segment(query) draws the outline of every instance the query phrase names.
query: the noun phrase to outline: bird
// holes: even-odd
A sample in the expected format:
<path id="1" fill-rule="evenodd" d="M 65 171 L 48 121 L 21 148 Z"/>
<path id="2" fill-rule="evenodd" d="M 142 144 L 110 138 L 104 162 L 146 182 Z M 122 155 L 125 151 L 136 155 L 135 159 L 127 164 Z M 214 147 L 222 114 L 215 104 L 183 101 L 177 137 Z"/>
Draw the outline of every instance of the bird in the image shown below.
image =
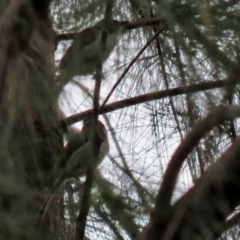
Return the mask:
<path id="1" fill-rule="evenodd" d="M 53 171 L 53 175 L 55 180 L 54 186 L 61 186 L 68 178 L 84 176 L 89 168 L 94 169 L 98 166 L 109 152 L 109 146 L 108 135 L 105 127 L 103 123 L 98 120 L 96 126 L 92 118 L 88 118 L 83 121 L 83 126 L 81 131 L 77 133 L 70 139 L 59 158 Z"/>
<path id="2" fill-rule="evenodd" d="M 63 185 L 67 179 L 72 178 L 77 178 L 86 175 L 87 170 L 90 169 L 94 170 L 102 161 L 109 152 L 109 144 L 108 135 L 105 126 L 101 121 L 97 120 L 96 125 L 92 118 L 86 118 L 83 122 L 83 126 L 81 131 L 75 134 L 69 141 L 57 161 L 52 173 L 49 178 L 51 183 L 50 190 L 42 207 L 39 213 L 39 220 L 43 219 L 57 189 Z"/>
<path id="3" fill-rule="evenodd" d="M 108 22 L 105 21 L 105 19 L 103 19 L 94 25 L 81 31 L 80 33 L 76 34 L 71 45 L 67 50 L 61 60 L 59 66 L 59 74 L 57 78 L 57 82 L 62 86 L 69 82 L 74 76 L 85 76 L 94 73 L 99 63 L 104 63 L 111 53 L 116 45 L 118 41 L 124 26 L 126 22 L 120 22 L 116 20 L 112 20 Z M 102 46 L 101 37 L 103 32 L 107 32 L 107 37 L 104 51 L 102 53 Z"/>

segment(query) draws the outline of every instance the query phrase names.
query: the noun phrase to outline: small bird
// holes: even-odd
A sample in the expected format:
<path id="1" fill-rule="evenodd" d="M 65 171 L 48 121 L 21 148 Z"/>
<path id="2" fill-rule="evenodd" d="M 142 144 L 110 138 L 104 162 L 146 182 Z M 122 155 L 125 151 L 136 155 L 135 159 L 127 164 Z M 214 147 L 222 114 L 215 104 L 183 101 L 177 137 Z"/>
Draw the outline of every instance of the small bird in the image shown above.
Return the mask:
<path id="1" fill-rule="evenodd" d="M 74 177 L 80 177 L 85 175 L 88 169 L 95 169 L 102 161 L 109 151 L 109 144 L 107 132 L 105 126 L 99 119 L 95 125 L 92 118 L 88 118 L 83 121 L 83 126 L 81 131 L 73 136 L 69 141 L 64 149 L 62 154 L 59 158 L 53 171 L 50 177 L 53 183 L 49 194 L 39 213 L 40 221 L 44 217 L 51 202 L 55 192 L 57 188 L 62 186 L 67 179 Z"/>
<path id="2" fill-rule="evenodd" d="M 114 20 L 107 22 L 103 19 L 95 24 L 94 26 L 85 29 L 76 35 L 71 45 L 67 50 L 62 59 L 59 65 L 60 74 L 57 78 L 57 81 L 60 86 L 64 86 L 68 82 L 75 76 L 82 76 L 92 74 L 94 73 L 96 69 L 99 62 L 104 63 L 109 56 L 112 51 L 117 43 L 121 34 L 121 30 L 122 30 L 125 23 Z M 106 32 L 107 36 L 105 48 L 103 52 L 101 50 L 102 46 L 101 39 L 102 32 Z"/>
<path id="3" fill-rule="evenodd" d="M 62 154 L 59 158 L 56 164 L 53 174 L 55 181 L 54 186 L 61 186 L 67 178 L 75 177 L 79 177 L 84 176 L 89 168 L 94 169 L 100 164 L 109 151 L 109 144 L 108 137 L 106 129 L 104 125 L 101 121 L 97 120 L 97 126 L 94 125 L 92 118 L 88 118 L 83 121 L 83 125 L 82 130 L 74 135 L 69 141 L 64 149 Z M 95 152 L 92 151 L 95 150 Z"/>

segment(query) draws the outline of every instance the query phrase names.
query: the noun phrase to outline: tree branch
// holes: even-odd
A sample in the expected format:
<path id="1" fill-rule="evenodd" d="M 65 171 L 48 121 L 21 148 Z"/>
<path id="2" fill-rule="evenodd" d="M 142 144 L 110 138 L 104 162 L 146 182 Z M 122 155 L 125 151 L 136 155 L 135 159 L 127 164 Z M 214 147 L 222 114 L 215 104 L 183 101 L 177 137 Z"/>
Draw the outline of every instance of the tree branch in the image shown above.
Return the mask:
<path id="1" fill-rule="evenodd" d="M 107 105 L 100 109 L 99 115 L 100 114 L 102 114 L 114 111 L 131 106 L 155 100 L 163 99 L 163 98 L 171 96 L 175 96 L 182 95 L 188 93 L 196 93 L 212 89 L 224 87 L 227 83 L 227 80 L 220 80 L 216 81 L 208 82 L 203 82 L 198 84 L 194 84 L 189 86 L 184 87 L 172 88 L 172 89 L 153 92 L 146 94 L 144 94 L 130 98 L 129 98 L 112 103 Z M 64 129 L 65 127 L 73 124 L 84 119 L 87 115 L 88 116 L 92 114 L 92 109 L 70 116 L 60 121 L 60 126 Z"/>
<path id="2" fill-rule="evenodd" d="M 160 33 L 164 30 L 165 26 L 161 28 L 147 41 L 147 42 L 139 52 L 132 60 L 121 75 L 112 88 L 102 104 L 101 108 L 103 108 L 111 96 L 114 91 L 123 79 L 130 69 L 140 56 L 153 41 L 157 38 Z"/>
<path id="3" fill-rule="evenodd" d="M 181 228 L 189 227 L 189 222 L 199 219 L 190 227 L 193 235 L 196 230 L 201 233 L 201 226 L 205 226 L 209 231 L 208 236 L 214 229 L 214 221 L 217 224 L 225 219 L 239 202 L 240 198 L 240 187 L 236 180 L 240 175 L 240 162 L 239 164 L 240 151 L 239 147 L 240 141 L 239 137 L 235 140 L 231 147 L 225 152 L 217 162 L 212 165 L 198 181 L 195 186 L 191 189 L 175 204 L 173 209 L 170 205 L 172 196 L 179 172 L 185 159 L 204 135 L 214 127 L 227 120 L 231 120 L 240 116 L 240 106 L 229 106 L 225 107 L 221 107 L 211 113 L 204 119 L 197 123 L 192 130 L 181 143 L 173 155 L 169 163 L 163 179 L 162 184 L 156 199 L 155 209 L 152 214 L 152 218 L 144 234 L 149 237 L 151 235 L 152 237 L 147 239 L 154 240 L 164 233 L 164 240 L 176 239 L 173 236 L 183 233 Z M 207 226 L 207 222 L 210 218 L 213 225 Z M 220 201 L 224 198 L 226 202 Z M 195 239 L 193 236 L 188 239 Z M 164 228 L 164 230 L 159 230 Z"/>
<path id="4" fill-rule="evenodd" d="M 163 18 L 159 17 L 160 18 L 154 18 L 140 21 L 136 22 L 122 21 L 117 21 L 120 22 L 123 26 L 124 30 L 130 30 L 147 26 L 150 26 L 156 24 L 163 23 L 165 22 Z M 78 33 L 65 33 L 61 34 L 57 34 L 56 39 L 56 43 L 57 45 L 59 41 L 69 40 L 73 40 L 73 39 Z M 114 21 L 116 21 L 115 19 Z"/>

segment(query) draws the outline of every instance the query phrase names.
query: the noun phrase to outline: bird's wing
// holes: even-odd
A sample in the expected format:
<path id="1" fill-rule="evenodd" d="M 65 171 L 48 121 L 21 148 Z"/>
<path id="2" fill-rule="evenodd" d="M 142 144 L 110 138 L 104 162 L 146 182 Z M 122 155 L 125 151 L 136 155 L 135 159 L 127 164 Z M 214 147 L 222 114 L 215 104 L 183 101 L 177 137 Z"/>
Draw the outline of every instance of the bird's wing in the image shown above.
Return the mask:
<path id="1" fill-rule="evenodd" d="M 88 140 L 88 138 L 83 130 L 70 138 L 67 144 L 64 149 L 62 154 L 59 158 L 57 162 L 59 168 L 64 167 L 66 163 L 66 159 L 68 159 L 71 155 L 74 152 L 79 148 L 85 144 Z"/>
<path id="2" fill-rule="evenodd" d="M 52 172 L 51 173 L 49 177 L 49 183 L 51 183 L 50 185 L 55 187 L 58 186 L 59 186 L 59 176 L 61 176 L 64 171 L 65 166 L 67 163 L 67 161 L 73 152 L 77 150 L 78 148 L 82 146 L 87 142 L 87 138 L 85 133 L 86 132 L 82 131 L 78 133 L 71 137 L 61 154 L 56 160 L 56 162 Z"/>
<path id="3" fill-rule="evenodd" d="M 84 175 L 85 175 L 87 169 L 91 168 L 94 169 L 99 165 L 107 154 L 109 150 L 109 146 L 108 141 L 103 140 L 96 145 L 95 143 L 95 147 L 91 141 L 86 143 L 80 148 L 73 153 L 70 157 L 66 165 L 65 172 L 68 175 L 64 176 L 67 178 L 72 177 L 80 177 Z"/>
<path id="4" fill-rule="evenodd" d="M 79 177 L 85 174 L 87 168 L 91 167 L 91 165 L 94 165 L 90 163 L 94 162 L 93 158 L 95 154 L 93 154 L 92 150 L 93 148 L 91 142 L 86 142 L 85 144 L 72 153 L 67 162 L 65 167 L 64 172 L 65 178 L 74 177 Z"/>

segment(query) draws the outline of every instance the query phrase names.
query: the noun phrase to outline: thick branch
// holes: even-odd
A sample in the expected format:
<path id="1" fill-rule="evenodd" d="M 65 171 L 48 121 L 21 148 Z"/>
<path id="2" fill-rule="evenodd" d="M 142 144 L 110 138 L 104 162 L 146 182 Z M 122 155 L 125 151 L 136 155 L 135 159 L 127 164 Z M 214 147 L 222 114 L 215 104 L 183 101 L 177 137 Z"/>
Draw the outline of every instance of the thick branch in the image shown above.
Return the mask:
<path id="1" fill-rule="evenodd" d="M 107 105 L 100 109 L 100 113 L 98 114 L 102 114 L 114 111 L 131 106 L 155 100 L 158 100 L 167 97 L 172 96 L 176 96 L 185 94 L 190 93 L 195 93 L 212 89 L 224 87 L 227 83 L 227 80 L 218 80 L 220 81 L 206 82 L 201 83 L 197 84 L 194 84 L 190 86 L 174 88 L 167 90 L 158 91 L 140 95 L 135 97 L 129 98 L 112 103 Z M 92 109 L 70 116 L 60 122 L 60 125 L 64 128 L 69 125 L 73 124 L 84 119 L 87 115 L 88 116 L 92 114 Z"/>
<path id="2" fill-rule="evenodd" d="M 189 239 L 200 239 L 198 240 L 212 239 L 216 238 L 216 233 L 220 234 L 225 231 L 228 226 L 233 226 L 233 222 L 236 223 L 236 219 L 240 220 L 238 215 L 233 221 L 226 221 L 227 218 L 240 203 L 240 187 L 239 183 L 240 177 L 240 147 L 239 149 L 240 141 L 240 137 L 237 137 L 233 143 L 217 161 L 208 168 L 208 169 L 193 187 L 181 198 L 177 202 L 174 206 L 175 215 L 168 227 L 168 234 L 174 238 L 164 238 L 164 240 L 175 239 L 184 239 L 184 233 L 188 232 Z M 232 111 L 233 115 L 238 114 L 240 117 L 240 107 L 234 111 L 233 106 Z M 181 211 L 181 209 L 185 209 L 181 214 L 180 218 L 176 219 L 177 212 Z M 171 225 L 175 224 L 175 232 Z"/>
<path id="3" fill-rule="evenodd" d="M 164 176 L 163 181 L 156 200 L 156 207 L 152 215 L 152 219 L 143 233 L 144 236 L 152 240 L 158 239 L 164 235 L 163 240 L 180 239 L 185 239 L 183 235 L 187 232 L 192 234 L 189 239 L 207 239 L 213 235 L 213 233 L 220 230 L 225 220 L 239 203 L 240 199 L 240 185 L 238 184 L 240 173 L 240 164 L 239 160 L 240 156 L 240 138 L 238 137 L 233 144 L 222 156 L 219 160 L 210 167 L 193 188 L 188 191 L 172 208 L 170 205 L 172 195 L 180 170 L 185 159 L 205 134 L 214 127 L 226 120 L 231 120 L 240 116 L 240 106 L 228 106 L 226 107 L 221 107 L 208 115 L 206 118 L 196 124 L 192 131 L 188 134 L 179 146 L 170 161 Z"/>
<path id="4" fill-rule="evenodd" d="M 165 22 L 164 19 L 159 17 L 160 18 L 156 18 L 145 20 L 140 21 L 136 22 L 120 21 L 124 27 L 125 30 L 129 30 L 138 28 L 142 27 L 149 26 L 156 24 L 163 23 Z M 56 43 L 58 43 L 60 41 L 67 40 L 71 40 L 79 33 L 64 33 L 62 34 L 58 34 L 56 37 Z"/>
<path id="5" fill-rule="evenodd" d="M 185 138 L 181 143 L 173 155 L 169 163 L 164 175 L 161 187 L 158 194 L 156 202 L 156 212 L 160 209 L 162 205 L 169 207 L 171 202 L 172 195 L 175 187 L 178 175 L 184 162 L 188 155 L 194 148 L 203 137 L 208 132 L 213 128 L 224 122 L 226 120 L 231 120 L 237 117 L 240 117 L 240 106 L 228 106 L 226 107 L 221 107 L 208 115 L 206 118 L 200 121 L 196 124 L 192 130 Z"/>

